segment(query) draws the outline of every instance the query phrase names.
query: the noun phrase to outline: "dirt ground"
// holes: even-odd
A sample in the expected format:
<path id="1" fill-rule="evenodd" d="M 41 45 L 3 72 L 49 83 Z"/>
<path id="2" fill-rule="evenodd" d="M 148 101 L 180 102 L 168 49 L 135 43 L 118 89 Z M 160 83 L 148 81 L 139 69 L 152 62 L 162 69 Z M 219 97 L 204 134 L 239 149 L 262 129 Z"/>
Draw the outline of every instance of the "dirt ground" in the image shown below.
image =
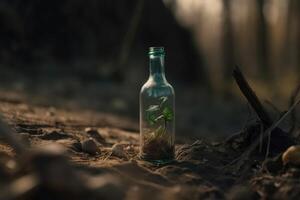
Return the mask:
<path id="1" fill-rule="evenodd" d="M 290 199 L 298 199 L 300 184 L 299 180 L 300 169 L 296 167 L 287 167 L 282 165 L 280 153 L 291 144 L 287 141 L 281 140 L 283 144 L 278 146 L 279 151 L 270 152 L 274 158 L 265 160 L 262 153 L 256 152 L 248 156 L 242 153 L 251 145 L 251 135 L 258 133 L 257 124 L 251 124 L 239 133 L 222 142 L 207 142 L 203 140 L 198 140 L 188 143 L 178 140 L 176 147 L 176 160 L 166 165 L 158 166 L 139 160 L 138 155 L 138 147 L 139 139 L 137 122 L 118 116 L 89 111 L 70 111 L 53 107 L 45 107 L 27 104 L 22 101 L 2 98 L 0 102 L 0 110 L 4 119 L 17 134 L 25 148 L 17 153 L 1 134 L 0 155 L 0 199 L 6 200 L 15 199 L 132 199 Z M 271 144 L 275 145 L 279 142 L 274 140 Z"/>

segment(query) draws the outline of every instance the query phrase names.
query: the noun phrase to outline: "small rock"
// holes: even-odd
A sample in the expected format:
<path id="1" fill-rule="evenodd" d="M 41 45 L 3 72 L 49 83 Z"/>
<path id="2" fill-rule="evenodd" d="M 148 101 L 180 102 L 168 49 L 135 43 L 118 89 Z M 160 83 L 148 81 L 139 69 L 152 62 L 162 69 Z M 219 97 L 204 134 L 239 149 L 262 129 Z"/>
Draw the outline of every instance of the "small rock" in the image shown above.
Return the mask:
<path id="1" fill-rule="evenodd" d="M 283 154 L 282 156 L 282 160 L 284 165 L 288 164 L 297 165 L 295 166 L 300 166 L 300 145 L 296 145 L 298 146 L 292 146 L 287 149 Z"/>
<path id="2" fill-rule="evenodd" d="M 123 144 L 117 143 L 118 144 L 114 144 L 112 147 L 112 155 L 115 156 L 119 157 L 120 158 L 127 158 L 127 155 L 125 151 L 124 146 Z"/>
<path id="3" fill-rule="evenodd" d="M 82 149 L 82 151 L 90 154 L 94 155 L 101 152 L 100 151 L 100 150 L 97 145 L 95 141 L 91 138 L 90 138 L 86 140 L 85 140 L 81 143 Z"/>

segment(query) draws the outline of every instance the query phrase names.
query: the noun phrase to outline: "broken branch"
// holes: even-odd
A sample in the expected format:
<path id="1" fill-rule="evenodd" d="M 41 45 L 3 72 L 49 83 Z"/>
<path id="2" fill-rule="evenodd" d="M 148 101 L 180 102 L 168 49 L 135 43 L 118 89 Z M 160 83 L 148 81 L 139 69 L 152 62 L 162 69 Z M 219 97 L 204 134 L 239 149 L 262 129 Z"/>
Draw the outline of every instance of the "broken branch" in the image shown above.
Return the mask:
<path id="1" fill-rule="evenodd" d="M 255 93 L 250 86 L 247 81 L 238 67 L 236 67 L 233 72 L 233 76 L 235 80 L 241 91 L 247 100 L 258 116 L 259 118 L 263 123 L 265 127 L 269 127 L 271 126 L 273 122 L 271 118 L 262 105 Z"/>

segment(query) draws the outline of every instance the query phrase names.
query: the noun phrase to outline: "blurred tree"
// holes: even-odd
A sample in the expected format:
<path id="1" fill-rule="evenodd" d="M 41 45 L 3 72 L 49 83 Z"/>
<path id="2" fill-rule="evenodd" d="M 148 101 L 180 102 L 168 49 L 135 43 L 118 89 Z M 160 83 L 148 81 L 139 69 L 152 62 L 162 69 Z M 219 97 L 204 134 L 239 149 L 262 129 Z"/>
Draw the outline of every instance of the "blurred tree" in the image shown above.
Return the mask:
<path id="1" fill-rule="evenodd" d="M 289 25 L 289 32 L 290 32 L 289 36 L 291 41 L 290 43 L 292 47 L 292 53 L 295 52 L 294 55 L 294 60 L 296 67 L 300 73 L 300 1 L 298 0 L 290 0 L 289 11 L 289 17 L 288 21 Z M 299 76 L 298 75 L 300 81 L 300 74 Z"/>
<path id="2" fill-rule="evenodd" d="M 123 39 L 122 45 L 121 46 L 119 58 L 116 69 L 114 72 L 115 79 L 120 80 L 123 78 L 122 75 L 125 74 L 124 69 L 127 64 L 132 46 L 137 33 L 138 27 L 142 17 L 142 13 L 144 8 L 144 4 L 145 0 L 138 0 L 137 4 L 136 6 L 132 17 L 127 31 Z"/>
<path id="3" fill-rule="evenodd" d="M 236 64 L 235 61 L 234 51 L 235 47 L 233 35 L 233 29 L 231 17 L 231 0 L 223 0 L 223 31 L 224 29 L 223 38 L 223 49 L 224 69 L 224 76 L 225 84 L 231 81 L 232 79 L 232 70 Z"/>
<path id="4" fill-rule="evenodd" d="M 175 79 L 179 82 L 192 83 L 203 83 L 207 84 L 206 80 L 206 75 L 203 69 L 203 64 L 201 59 L 201 55 L 198 51 L 195 45 L 190 31 L 180 26 L 173 13 L 172 12 L 172 2 L 167 2 L 171 7 L 167 8 L 162 0 L 144 0 L 146 1 L 139 0 L 135 7 L 135 11 L 132 15 L 131 22 L 123 43 L 123 47 L 127 47 L 121 49 L 121 55 L 126 55 L 124 58 L 129 61 L 134 58 L 130 57 L 140 46 L 145 52 L 145 57 L 149 46 L 165 46 L 167 53 L 167 58 L 168 74 L 170 76 L 170 80 Z M 125 75 L 124 70 L 128 71 L 130 68 L 123 59 L 119 59 L 124 63 L 119 68 L 120 72 L 118 73 Z M 133 41 L 134 44 L 132 49 L 128 48 Z M 136 34 L 131 30 L 137 30 Z M 135 34 L 135 38 L 131 38 L 134 36 Z"/>
<path id="5" fill-rule="evenodd" d="M 189 83 L 206 80 L 206 76 L 202 68 L 203 64 L 193 40 L 190 32 L 179 25 L 170 9 L 166 7 L 162 0 L 126 0 L 122 1 L 116 0 L 55 0 L 47 1 L 2 0 L 0 4 L 0 22 L 2 26 L 0 32 L 2 45 L 0 48 L 2 65 L 4 61 L 3 57 L 15 62 L 17 69 L 30 73 L 43 73 L 64 74 L 97 79 L 102 76 L 103 69 L 108 66 L 109 72 L 106 78 L 111 79 L 114 71 L 119 71 L 121 76 L 125 76 L 124 65 L 130 65 L 137 60 L 146 59 L 146 52 L 149 46 L 165 46 L 167 50 L 167 58 L 168 66 L 173 66 L 169 74 L 171 79 L 178 79 Z M 125 68 L 133 71 L 137 68 Z M 145 52 L 141 55 L 141 49 Z"/>
<path id="6" fill-rule="evenodd" d="M 265 0 L 256 0 L 257 2 L 257 13 L 258 11 L 257 18 L 257 43 L 258 47 L 257 51 L 258 55 L 257 54 L 259 67 L 260 68 L 264 78 L 271 78 L 272 76 L 269 64 L 269 56 L 268 47 L 269 49 L 268 40 L 268 32 L 267 25 L 264 12 L 265 10 Z"/>

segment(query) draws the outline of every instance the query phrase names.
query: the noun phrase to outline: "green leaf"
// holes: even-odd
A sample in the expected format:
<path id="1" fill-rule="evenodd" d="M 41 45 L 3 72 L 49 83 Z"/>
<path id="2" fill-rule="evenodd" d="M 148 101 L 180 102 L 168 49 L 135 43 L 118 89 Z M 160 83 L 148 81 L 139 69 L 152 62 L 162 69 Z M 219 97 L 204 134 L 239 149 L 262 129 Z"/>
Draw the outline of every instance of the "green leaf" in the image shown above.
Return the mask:
<path id="1" fill-rule="evenodd" d="M 159 111 L 160 107 L 159 109 L 159 105 L 150 105 L 148 109 L 145 111 L 150 112 L 154 112 Z"/>
<path id="2" fill-rule="evenodd" d="M 156 117 L 154 113 L 150 112 L 146 114 L 146 118 L 148 122 L 150 125 L 154 125 L 156 122 Z"/>
<path id="3" fill-rule="evenodd" d="M 159 115 L 161 116 L 156 117 L 155 121 L 157 122 L 158 121 L 164 119 L 164 115 Z"/>
<path id="4" fill-rule="evenodd" d="M 156 123 L 157 113 L 160 109 L 158 105 L 150 105 L 148 109 L 146 111 L 146 116 L 147 120 L 150 125 L 154 125 Z"/>
<path id="5" fill-rule="evenodd" d="M 160 101 L 160 107 L 164 107 L 162 106 L 168 101 L 168 97 L 161 97 L 160 99 L 161 103 Z"/>
<path id="6" fill-rule="evenodd" d="M 174 117 L 173 110 L 169 107 L 165 107 L 162 112 L 163 115 L 165 120 L 168 121 L 172 121 Z"/>

